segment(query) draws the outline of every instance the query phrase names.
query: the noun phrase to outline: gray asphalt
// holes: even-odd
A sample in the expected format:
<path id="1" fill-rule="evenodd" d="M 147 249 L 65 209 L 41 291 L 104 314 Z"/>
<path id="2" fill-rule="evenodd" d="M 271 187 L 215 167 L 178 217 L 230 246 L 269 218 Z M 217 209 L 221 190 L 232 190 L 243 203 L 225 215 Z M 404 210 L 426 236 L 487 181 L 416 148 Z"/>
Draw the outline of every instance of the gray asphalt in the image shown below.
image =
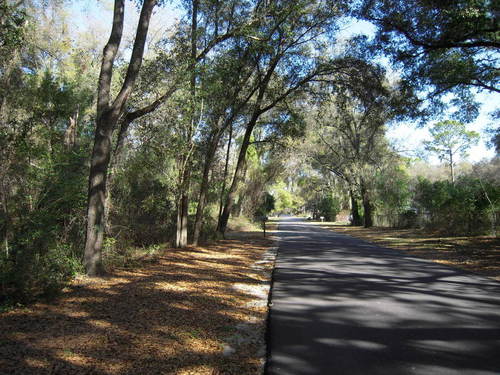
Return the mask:
<path id="1" fill-rule="evenodd" d="M 296 219 L 285 219 L 280 222 L 279 231 L 280 241 L 272 291 L 268 338 L 268 364 L 265 373 L 274 375 L 303 374 L 345 375 L 438 374 L 500 374 L 500 284 L 496 281 L 418 258 L 407 256 L 402 252 L 384 248 L 341 234 L 321 229 L 317 225 Z"/>

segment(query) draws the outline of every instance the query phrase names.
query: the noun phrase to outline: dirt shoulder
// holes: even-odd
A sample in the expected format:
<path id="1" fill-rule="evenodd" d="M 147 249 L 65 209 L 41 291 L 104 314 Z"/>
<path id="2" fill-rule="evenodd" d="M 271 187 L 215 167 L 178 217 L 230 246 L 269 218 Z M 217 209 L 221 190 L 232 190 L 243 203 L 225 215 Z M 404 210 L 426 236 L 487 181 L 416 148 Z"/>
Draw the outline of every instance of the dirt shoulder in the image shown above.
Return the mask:
<path id="1" fill-rule="evenodd" d="M 455 267 L 493 278 L 500 281 L 500 239 L 489 236 L 478 236 L 446 237 L 416 229 L 396 229 L 375 227 L 373 228 L 353 227 L 342 225 L 336 225 L 332 223 L 321 223 L 322 227 L 340 232 L 391 248 L 402 250 L 410 254 Z"/>
<path id="2" fill-rule="evenodd" d="M 154 260 L 134 270 L 119 270 L 104 278 L 93 279 L 81 278 L 73 282 L 56 301 L 19 308 L 0 314 L 0 374 L 259 374 L 262 370 L 265 348 L 264 336 L 270 276 L 274 260 L 272 241 L 257 233 L 252 235 L 244 234 L 203 247 L 183 249 L 166 249 Z"/>

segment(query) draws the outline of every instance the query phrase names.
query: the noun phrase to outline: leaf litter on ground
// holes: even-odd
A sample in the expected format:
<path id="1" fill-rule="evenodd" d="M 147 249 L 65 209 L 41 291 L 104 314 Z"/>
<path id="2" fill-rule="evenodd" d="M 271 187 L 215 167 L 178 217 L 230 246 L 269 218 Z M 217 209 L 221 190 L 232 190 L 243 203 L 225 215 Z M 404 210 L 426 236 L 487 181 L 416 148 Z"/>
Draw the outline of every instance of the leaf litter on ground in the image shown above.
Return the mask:
<path id="1" fill-rule="evenodd" d="M 158 255 L 155 262 L 150 261 L 135 269 L 116 270 L 105 277 L 92 279 L 84 277 L 77 278 L 56 301 L 39 303 L 0 314 L 0 374 L 131 374 L 205 374 L 209 375 L 224 374 L 244 375 L 262 373 L 265 352 L 265 323 L 267 316 L 267 296 L 274 259 L 272 241 L 263 238 L 261 233 L 248 233 L 202 247 L 181 249 L 166 249 Z"/>

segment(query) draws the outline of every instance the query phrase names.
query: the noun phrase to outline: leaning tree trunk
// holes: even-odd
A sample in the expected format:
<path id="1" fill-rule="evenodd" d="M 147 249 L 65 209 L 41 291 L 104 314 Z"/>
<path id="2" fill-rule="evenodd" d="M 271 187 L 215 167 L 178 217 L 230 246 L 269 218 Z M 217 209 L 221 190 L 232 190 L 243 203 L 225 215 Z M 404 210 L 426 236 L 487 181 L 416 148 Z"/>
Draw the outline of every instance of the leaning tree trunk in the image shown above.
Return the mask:
<path id="1" fill-rule="evenodd" d="M 233 130 L 233 125 L 231 122 L 229 130 L 228 143 L 225 162 L 224 170 L 223 175 L 222 186 L 220 196 L 220 203 L 218 217 L 218 222 L 219 222 L 222 215 L 223 208 L 224 204 L 224 199 L 226 191 L 226 186 L 228 171 L 231 147 Z"/>
<path id="2" fill-rule="evenodd" d="M 104 227 L 105 235 L 110 235 L 112 232 L 112 224 L 110 220 L 110 214 L 112 207 L 113 200 L 112 199 L 112 192 L 114 179 L 116 172 L 116 168 L 121 158 L 124 145 L 130 124 L 132 120 L 126 116 L 122 118 L 119 131 L 114 149 L 112 152 L 109 166 L 108 167 L 108 171 L 106 183 L 105 201 L 104 210 Z"/>
<path id="3" fill-rule="evenodd" d="M 246 162 L 246 155 L 250 142 L 251 135 L 258 119 L 258 115 L 254 114 L 247 126 L 243 139 L 237 163 L 232 182 L 227 195 L 225 204 L 218 224 L 217 231 L 223 235 L 226 230 L 230 214 L 234 206 L 238 186 L 243 177 L 243 173 Z"/>
<path id="4" fill-rule="evenodd" d="M 193 241 L 193 245 L 197 247 L 199 240 L 203 223 L 203 217 L 208 193 L 209 181 L 209 177 L 210 171 L 212 167 L 214 157 L 220 138 L 220 132 L 214 132 L 210 138 L 209 145 L 205 157 L 205 161 L 202 179 L 200 187 L 200 191 L 197 208 L 194 227 Z"/>

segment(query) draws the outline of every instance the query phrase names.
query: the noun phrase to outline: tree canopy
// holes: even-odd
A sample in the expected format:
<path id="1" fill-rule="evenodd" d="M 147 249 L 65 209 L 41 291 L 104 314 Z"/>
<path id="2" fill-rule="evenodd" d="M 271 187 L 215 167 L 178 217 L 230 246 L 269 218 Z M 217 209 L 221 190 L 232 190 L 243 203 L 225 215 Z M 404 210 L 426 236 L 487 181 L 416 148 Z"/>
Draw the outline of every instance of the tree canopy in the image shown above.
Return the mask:
<path id="1" fill-rule="evenodd" d="M 429 98 L 437 104 L 447 93 L 455 94 L 457 99 L 452 103 L 460 107 L 462 117 L 470 119 L 477 114 L 477 104 L 472 93 L 472 89 L 500 93 L 498 77 L 498 56 L 500 45 L 498 15 L 498 2 L 486 0 L 461 0 L 457 1 L 423 0 L 364 0 L 356 11 L 362 18 L 375 23 L 378 27 L 375 40 L 377 52 L 389 55 L 393 62 L 403 67 L 403 75 L 409 83 L 420 88 L 424 91 L 429 90 Z"/>

